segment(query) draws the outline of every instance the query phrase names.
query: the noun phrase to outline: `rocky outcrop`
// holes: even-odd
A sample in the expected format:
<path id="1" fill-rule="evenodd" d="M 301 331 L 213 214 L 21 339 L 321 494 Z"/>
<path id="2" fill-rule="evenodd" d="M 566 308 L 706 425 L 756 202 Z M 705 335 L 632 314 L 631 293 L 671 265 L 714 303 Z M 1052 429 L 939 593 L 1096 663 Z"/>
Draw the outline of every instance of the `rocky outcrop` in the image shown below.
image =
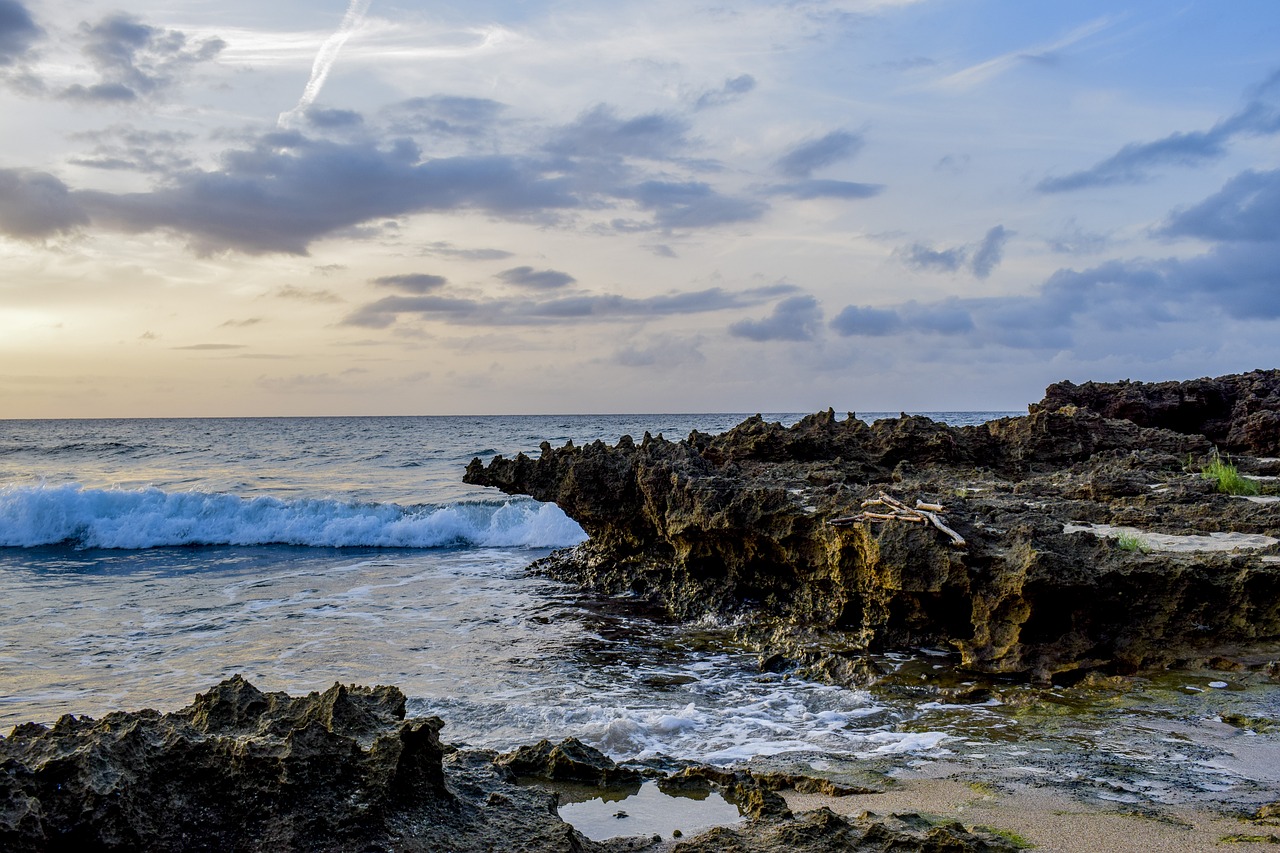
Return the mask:
<path id="1" fill-rule="evenodd" d="M 575 738 L 567 738 L 557 745 L 545 739 L 535 744 L 523 746 L 512 752 L 498 756 L 495 763 L 513 773 L 517 777 L 536 778 L 559 782 L 575 782 L 601 787 L 638 786 L 643 777 L 637 770 L 618 765 L 598 750 L 583 743 Z"/>
<path id="2" fill-rule="evenodd" d="M 29 851 L 423 851 L 542 853 L 604 853 L 663 848 L 654 836 L 590 841 L 557 816 L 557 794 L 536 786 L 515 784 L 514 767 L 560 779 L 556 768 L 570 768 L 569 778 L 587 777 L 586 766 L 616 782 L 624 770 L 577 741 L 539 745 L 502 757 L 485 750 L 454 751 L 440 744 L 440 719 L 405 719 L 405 698 L 397 688 L 341 686 L 303 697 L 261 692 L 238 676 L 197 697 L 192 706 L 175 713 L 115 712 L 99 720 L 66 716 L 51 727 L 25 723 L 0 741 L 0 849 L 10 853 Z M 798 850 L 1001 851 L 1011 849 L 995 836 L 952 827 L 923 831 L 892 821 L 833 822 L 792 816 L 780 799 L 744 774 L 730 774 L 748 802 L 761 802 L 756 818 L 733 833 L 747 849 L 773 849 L 773 839 L 795 835 Z M 841 846 L 853 833 L 882 846 Z M 713 843 L 687 849 L 724 850 Z M 944 837 L 950 847 L 927 846 Z"/>
<path id="3" fill-rule="evenodd" d="M 1280 637 L 1280 565 L 1251 552 L 1158 552 L 1089 533 L 1104 524 L 1166 534 L 1233 532 L 1280 536 L 1280 506 L 1219 495 L 1188 461 L 1203 458 L 1215 445 L 1207 436 L 1106 417 L 1087 407 L 1040 404 L 1026 416 L 962 428 L 910 416 L 867 423 L 827 411 L 785 428 L 754 416 L 721 436 L 693 433 L 684 441 L 624 437 L 615 445 L 542 447 L 540 456 L 471 462 L 464 480 L 556 503 L 585 528 L 590 541 L 541 562 L 539 570 L 588 588 L 648 596 L 678 618 L 732 615 L 770 668 L 791 668 L 838 680 L 864 676 L 868 650 L 943 643 L 961 651 L 964 666 L 992 673 L 1020 673 L 1043 679 L 1098 667 L 1124 672 L 1168 663 L 1213 644 Z M 865 517 L 862 504 L 883 492 L 912 506 L 917 500 L 945 506 L 945 520 L 967 543 L 959 549 L 931 526 Z M 1227 377 L 1221 387 L 1264 387 Z"/>
<path id="4" fill-rule="evenodd" d="M 1067 405 L 1088 408 L 1108 418 L 1123 419 L 1145 427 L 1156 427 L 1186 434 L 1203 435 L 1223 452 L 1242 453 L 1271 457 L 1280 456 L 1280 370 L 1259 370 L 1244 374 L 1179 382 L 1145 383 L 1139 382 L 1099 383 L 1089 382 L 1079 385 L 1068 382 L 1055 383 L 1048 388 L 1044 399 L 1031 407 L 1032 411 L 1052 411 Z"/>

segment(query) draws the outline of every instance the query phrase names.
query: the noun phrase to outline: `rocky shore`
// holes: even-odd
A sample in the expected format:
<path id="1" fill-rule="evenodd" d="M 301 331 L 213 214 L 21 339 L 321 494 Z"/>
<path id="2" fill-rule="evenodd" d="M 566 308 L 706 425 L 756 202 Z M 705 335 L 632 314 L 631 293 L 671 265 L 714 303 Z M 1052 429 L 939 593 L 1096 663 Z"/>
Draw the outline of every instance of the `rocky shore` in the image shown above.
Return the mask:
<path id="1" fill-rule="evenodd" d="M 1054 384 L 1026 416 L 961 428 L 907 415 L 870 424 L 827 411 L 786 427 L 752 417 L 723 435 L 567 446 L 467 467 L 466 481 L 555 502 L 591 534 L 587 543 L 539 562 L 534 568 L 585 589 L 644 597 L 677 619 L 708 619 L 729 626 L 759 654 L 762 669 L 848 683 L 880 679 L 879 653 L 923 647 L 952 650 L 964 675 L 950 699 L 980 703 L 988 693 L 967 676 L 1082 687 L 1172 665 L 1207 665 L 1255 685 L 1280 681 L 1280 370 L 1254 373 L 1181 383 Z M 971 780 L 917 780 L 933 799 L 914 807 L 911 785 L 889 791 L 860 788 L 850 779 L 702 766 L 674 759 L 620 765 L 578 740 L 544 741 L 503 754 L 448 744 L 446 720 L 407 717 L 405 696 L 395 687 L 343 686 L 304 696 L 262 692 L 239 676 L 217 685 L 177 712 L 138 711 L 21 725 L 0 740 L 0 850 L 14 850 L 621 851 L 821 851 L 955 853 L 1022 849 L 1025 841 L 974 825 L 1008 826 L 1032 814 L 1060 850 L 1190 849 L 1273 843 L 1278 805 L 1262 805 L 1248 822 L 1220 813 L 1194 833 L 1162 814 L 1159 832 L 1101 825 L 1126 813 L 1075 815 L 1035 786 L 988 788 Z M 593 841 L 561 818 L 557 807 L 566 785 L 625 797 L 649 783 L 675 795 L 723 795 L 743 819 L 687 838 L 638 836 Z M 1222 717 L 1221 727 L 1266 731 L 1272 720 Z M 1071 821 L 1088 820 L 1098 839 L 1075 839 Z M 1003 800 L 1007 809 L 979 822 L 967 816 Z"/>
<path id="2" fill-rule="evenodd" d="M 649 436 L 558 448 L 543 443 L 540 456 L 473 460 L 464 480 L 556 503 L 591 535 L 585 544 L 543 560 L 538 569 L 558 578 L 602 593 L 643 595 L 680 620 L 707 617 L 735 622 L 768 668 L 845 682 L 875 677 L 867 652 L 930 645 L 958 650 L 967 669 L 1064 683 L 1096 670 L 1119 675 L 1233 652 L 1280 636 L 1280 505 L 1273 495 L 1280 462 L 1280 370 L 1177 383 L 1054 384 L 1026 416 L 960 428 L 909 415 L 867 424 L 852 415 L 814 414 L 787 428 L 754 416 L 718 437 L 695 432 L 680 442 Z M 1226 494 L 1203 469 L 1229 460 L 1263 495 Z"/>
<path id="3" fill-rule="evenodd" d="M 237 676 L 196 697 L 191 706 L 173 713 L 117 712 L 98 720 L 67 715 L 51 727 L 25 723 L 0 741 L 0 849 L 14 853 L 29 851 L 452 851 L 615 853 L 634 850 L 713 851 L 735 850 L 874 851 L 890 849 L 904 853 L 994 853 L 1016 849 L 1001 837 L 952 822 L 933 823 L 916 817 L 841 817 L 824 808 L 794 816 L 777 791 L 806 780 L 692 766 L 676 772 L 618 766 L 597 751 L 571 739 L 559 744 L 539 743 L 502 756 L 492 751 L 453 749 L 440 741 L 441 719 L 405 719 L 405 697 L 394 687 L 335 686 L 300 698 L 260 691 Z M 559 818 L 553 783 L 574 782 L 628 792 L 647 776 L 684 793 L 720 791 L 745 815 L 745 822 L 679 842 L 648 836 L 592 841 Z"/>

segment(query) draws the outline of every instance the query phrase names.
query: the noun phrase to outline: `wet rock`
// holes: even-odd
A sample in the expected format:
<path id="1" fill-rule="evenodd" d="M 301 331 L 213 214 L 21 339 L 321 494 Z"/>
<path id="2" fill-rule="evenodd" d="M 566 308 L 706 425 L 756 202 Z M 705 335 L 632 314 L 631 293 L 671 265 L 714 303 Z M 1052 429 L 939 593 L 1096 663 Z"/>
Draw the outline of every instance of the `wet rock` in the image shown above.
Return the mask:
<path id="1" fill-rule="evenodd" d="M 643 442 L 543 448 L 542 456 L 471 462 L 464 480 L 556 503 L 590 534 L 587 543 L 537 563 L 535 570 L 602 593 L 642 595 L 678 618 L 731 617 L 766 669 L 837 681 L 865 681 L 877 676 L 869 651 L 928 645 L 956 648 L 966 669 L 1049 680 L 1066 672 L 1096 670 L 1126 674 L 1213 652 L 1215 645 L 1280 637 L 1280 565 L 1241 553 L 1158 552 L 1088 532 L 1065 533 L 1067 526 L 1109 525 L 1170 534 L 1229 532 L 1280 535 L 1280 504 L 1261 504 L 1217 494 L 1195 465 L 1214 445 L 1205 435 L 1184 431 L 1218 421 L 1190 416 L 1188 404 L 1148 417 L 1137 403 L 1111 406 L 1102 386 L 1056 386 L 1027 416 L 956 428 L 914 415 L 867 423 L 828 412 L 808 416 L 788 429 L 754 416 L 719 437 L 696 433 L 680 443 L 646 436 Z M 1231 433 L 1235 411 L 1266 412 L 1274 371 L 1213 380 L 1228 412 L 1214 435 Z M 863 516 L 863 503 L 883 493 L 914 507 L 916 501 L 944 506 L 937 519 L 964 539 L 963 548 L 933 525 Z M 1147 401 L 1130 382 L 1119 396 Z M 1140 419 L 1106 417 L 1087 405 Z"/>
<path id="2" fill-rule="evenodd" d="M 495 762 L 520 777 L 535 777 L 555 781 L 577 782 L 604 787 L 638 785 L 642 780 L 641 774 L 630 768 L 620 766 L 599 751 L 573 738 L 568 738 L 556 745 L 545 739 L 535 744 L 523 746 L 512 752 L 499 756 Z"/>

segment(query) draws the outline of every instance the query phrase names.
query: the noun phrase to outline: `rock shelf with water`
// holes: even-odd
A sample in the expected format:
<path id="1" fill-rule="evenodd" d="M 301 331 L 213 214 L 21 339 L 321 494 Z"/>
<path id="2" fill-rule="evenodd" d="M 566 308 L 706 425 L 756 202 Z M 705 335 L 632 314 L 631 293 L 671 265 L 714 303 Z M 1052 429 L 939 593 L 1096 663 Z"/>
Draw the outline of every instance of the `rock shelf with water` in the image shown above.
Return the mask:
<path id="1" fill-rule="evenodd" d="M 1123 674 L 1209 657 L 1280 637 L 1280 503 L 1247 501 L 1219 492 L 1199 469 L 1219 447 L 1247 474 L 1274 476 L 1280 468 L 1280 370 L 1180 383 L 1055 384 L 1028 415 L 959 428 L 908 415 L 869 424 L 828 410 L 786 427 L 754 417 L 718 436 L 693 432 L 682 442 L 650 437 L 554 448 L 544 442 L 539 455 L 471 462 L 464 480 L 556 503 L 587 530 L 589 541 L 540 562 L 541 572 L 608 594 L 636 594 L 661 604 L 674 618 L 734 620 L 767 667 L 835 681 L 859 681 L 876 674 L 866 654 L 879 650 L 941 645 L 959 651 L 965 669 L 1066 682 L 1094 669 Z M 877 512 L 882 494 L 913 508 L 918 502 L 944 507 L 937 516 L 965 542 L 962 548 L 935 526 Z M 1096 533 L 1116 529 L 1134 529 L 1151 543 L 1163 537 L 1204 537 L 1234 543 L 1230 549 L 1153 548 Z"/>
<path id="2" fill-rule="evenodd" d="M 649 834 L 594 842 L 558 816 L 556 792 L 536 784 L 517 784 L 516 768 L 527 779 L 588 779 L 612 786 L 636 784 L 640 775 L 576 741 L 536 745 L 502 756 L 490 751 L 453 749 L 441 743 L 439 718 L 405 718 L 405 696 L 394 687 L 335 686 L 303 697 L 261 692 L 237 676 L 196 697 L 192 705 L 175 713 L 115 712 L 99 720 L 67 715 L 51 727 L 25 723 L 0 741 L 0 848 L 6 851 L 89 850 L 117 851 L 278 850 L 343 851 L 575 851 L 579 853 L 671 849 L 671 840 Z M 776 793 L 744 771 L 719 780 L 696 779 L 705 792 L 717 787 L 751 817 L 731 831 L 746 849 L 775 849 L 773 838 L 794 837 L 796 851 L 838 849 L 916 851 L 1012 851 L 1000 837 L 954 825 L 939 826 L 828 815 L 794 817 Z M 726 849 L 694 837 L 674 849 Z"/>

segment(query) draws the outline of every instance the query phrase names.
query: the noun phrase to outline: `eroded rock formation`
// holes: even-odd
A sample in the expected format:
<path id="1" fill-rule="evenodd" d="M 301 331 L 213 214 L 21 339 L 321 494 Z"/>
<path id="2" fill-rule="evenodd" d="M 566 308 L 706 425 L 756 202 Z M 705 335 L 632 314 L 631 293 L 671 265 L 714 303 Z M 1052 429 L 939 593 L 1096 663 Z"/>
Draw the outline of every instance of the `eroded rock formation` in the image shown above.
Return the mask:
<path id="1" fill-rule="evenodd" d="M 1280 537 L 1280 504 L 1252 502 L 1217 493 L 1195 466 L 1216 444 L 1205 434 L 1108 417 L 1076 404 L 1054 405 L 1063 385 L 1027 415 L 961 428 L 907 415 L 870 424 L 829 412 L 808 416 L 788 429 L 753 417 L 718 437 L 695 432 L 681 442 L 655 438 L 553 448 L 544 442 L 539 458 L 472 460 L 464 480 L 556 503 L 583 526 L 591 540 L 542 562 L 541 569 L 559 578 L 608 593 L 638 593 L 661 603 L 674 617 L 732 616 L 745 623 L 743 634 L 760 647 L 763 663 L 842 680 L 861 675 L 867 650 L 944 643 L 962 652 L 964 666 L 993 673 L 1024 673 L 1040 679 L 1099 666 L 1122 672 L 1169 663 L 1210 645 L 1280 637 L 1280 564 L 1263 558 L 1277 550 L 1173 552 L 1117 547 L 1117 540 L 1076 528 L 1107 524 L 1166 534 L 1237 532 Z M 1249 448 L 1270 447 L 1255 429 L 1259 410 L 1241 399 L 1280 399 L 1280 371 L 1187 384 L 1237 389 L 1231 409 L 1240 417 L 1214 427 L 1216 435 L 1251 435 Z M 959 549 L 932 527 L 878 519 L 843 523 L 883 491 L 911 506 L 917 500 L 944 505 L 947 522 L 967 543 Z M 1079 386 L 1093 390 L 1080 398 L 1110 411 L 1102 386 Z M 1176 391 L 1155 385 L 1154 400 L 1177 397 Z M 1134 383 L 1113 387 L 1132 396 Z"/>

